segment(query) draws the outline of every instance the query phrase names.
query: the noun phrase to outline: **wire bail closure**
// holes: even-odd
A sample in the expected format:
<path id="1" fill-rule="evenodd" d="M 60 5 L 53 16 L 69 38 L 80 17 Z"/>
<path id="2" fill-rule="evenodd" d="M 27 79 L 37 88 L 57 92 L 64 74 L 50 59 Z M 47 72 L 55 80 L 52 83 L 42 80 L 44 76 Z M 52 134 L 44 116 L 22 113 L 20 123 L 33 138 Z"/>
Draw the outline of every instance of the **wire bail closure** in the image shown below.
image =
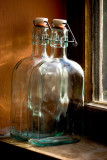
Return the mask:
<path id="1" fill-rule="evenodd" d="M 64 42 L 73 43 L 73 45 L 75 48 L 78 44 L 74 35 L 68 23 L 63 23 L 61 24 L 66 24 L 68 29 L 72 36 L 73 40 L 71 41 L 66 41 Z M 52 30 L 50 25 L 48 21 L 43 21 L 46 23 L 47 23 L 49 29 Z M 56 28 L 53 26 L 53 22 L 51 23 L 52 27 L 52 28 Z M 51 38 L 49 38 L 45 40 L 49 40 L 52 41 L 52 39 Z"/>
<path id="2" fill-rule="evenodd" d="M 66 41 L 64 42 L 73 43 L 73 45 L 75 48 L 78 44 L 74 35 L 68 23 L 63 23 L 61 24 L 66 24 L 68 29 L 72 36 L 73 40 L 71 41 Z M 56 28 L 53 26 L 53 22 L 51 23 L 53 28 Z M 51 39 L 50 38 L 50 40 L 51 40 Z"/>
<path id="3" fill-rule="evenodd" d="M 62 24 L 66 24 L 70 33 L 71 33 L 73 40 L 71 41 L 67 41 L 65 42 L 73 43 L 73 45 L 75 48 L 78 44 L 74 35 L 68 23 L 64 23 Z"/>
<path id="4" fill-rule="evenodd" d="M 48 21 L 43 21 L 48 25 L 48 27 L 51 31 L 51 27 Z"/>

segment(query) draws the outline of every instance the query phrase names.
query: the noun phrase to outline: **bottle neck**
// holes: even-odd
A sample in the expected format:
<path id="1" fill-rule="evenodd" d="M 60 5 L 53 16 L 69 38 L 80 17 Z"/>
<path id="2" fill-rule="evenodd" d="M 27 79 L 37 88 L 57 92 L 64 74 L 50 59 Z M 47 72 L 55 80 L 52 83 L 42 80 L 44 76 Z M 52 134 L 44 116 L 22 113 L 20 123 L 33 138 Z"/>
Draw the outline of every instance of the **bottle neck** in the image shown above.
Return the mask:
<path id="1" fill-rule="evenodd" d="M 67 53 L 68 41 L 68 30 L 66 29 L 61 29 L 53 28 L 51 32 L 51 45 L 50 43 L 51 47 L 51 57 L 54 58 L 66 58 Z"/>
<path id="2" fill-rule="evenodd" d="M 51 50 L 51 58 L 66 58 L 67 54 L 67 48 L 62 48 L 52 47 Z"/>
<path id="3" fill-rule="evenodd" d="M 32 56 L 41 57 L 48 57 L 47 52 L 47 45 L 33 45 L 32 48 Z"/>
<path id="4" fill-rule="evenodd" d="M 47 57 L 48 56 L 47 53 L 47 46 L 49 43 L 49 29 L 44 27 L 39 27 L 35 26 L 33 27 L 32 42 L 32 56 L 41 57 Z"/>

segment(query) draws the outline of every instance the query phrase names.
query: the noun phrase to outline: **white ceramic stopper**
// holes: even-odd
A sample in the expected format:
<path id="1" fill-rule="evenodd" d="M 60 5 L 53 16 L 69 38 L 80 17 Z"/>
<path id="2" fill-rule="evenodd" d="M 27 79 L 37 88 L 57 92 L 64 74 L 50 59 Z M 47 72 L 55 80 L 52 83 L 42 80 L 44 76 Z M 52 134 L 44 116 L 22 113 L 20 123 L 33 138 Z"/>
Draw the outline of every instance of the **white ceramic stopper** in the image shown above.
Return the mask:
<path id="1" fill-rule="evenodd" d="M 68 20 L 60 19 L 53 19 L 53 26 L 55 27 L 64 29 L 66 25 L 67 21 Z"/>
<path id="2" fill-rule="evenodd" d="M 38 17 L 33 20 L 34 25 L 37 25 L 37 26 L 43 26 L 44 28 L 47 24 L 46 22 L 48 22 L 48 18 L 41 18 L 41 17 Z M 46 22 L 45 21 L 46 21 Z"/>

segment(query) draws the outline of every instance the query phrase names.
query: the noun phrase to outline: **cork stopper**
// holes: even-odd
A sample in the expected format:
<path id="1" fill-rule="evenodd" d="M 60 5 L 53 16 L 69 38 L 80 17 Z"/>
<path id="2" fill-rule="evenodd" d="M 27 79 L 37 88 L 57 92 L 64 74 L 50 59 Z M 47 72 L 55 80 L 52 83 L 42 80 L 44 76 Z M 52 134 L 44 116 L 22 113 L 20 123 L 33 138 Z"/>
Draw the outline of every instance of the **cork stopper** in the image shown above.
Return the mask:
<path id="1" fill-rule="evenodd" d="M 48 22 L 48 18 L 44 18 L 38 17 L 34 19 L 33 22 L 35 26 L 47 27 L 47 23 L 45 22 Z"/>
<path id="2" fill-rule="evenodd" d="M 57 28 L 65 29 L 66 27 L 67 20 L 61 19 L 53 19 L 53 26 Z"/>

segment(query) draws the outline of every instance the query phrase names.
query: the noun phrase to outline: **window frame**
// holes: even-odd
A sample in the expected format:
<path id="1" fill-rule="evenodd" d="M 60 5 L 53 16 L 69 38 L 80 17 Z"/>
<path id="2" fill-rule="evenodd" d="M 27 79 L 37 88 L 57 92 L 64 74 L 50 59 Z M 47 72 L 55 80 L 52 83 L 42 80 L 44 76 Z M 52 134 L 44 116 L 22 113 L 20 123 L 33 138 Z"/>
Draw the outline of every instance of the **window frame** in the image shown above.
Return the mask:
<path id="1" fill-rule="evenodd" d="M 102 85 L 101 80 L 102 82 L 102 74 L 101 76 L 102 69 L 101 71 L 102 65 L 102 56 L 103 41 L 102 43 L 103 37 L 103 25 L 102 20 L 103 22 L 103 15 L 102 17 L 103 11 L 103 7 L 102 9 L 103 4 L 103 0 L 97 0 L 99 1 L 91 0 L 85 0 L 85 105 L 94 108 L 92 107 L 96 107 L 99 109 L 107 109 L 107 103 L 103 101 L 98 101 L 102 99 L 100 92 L 101 94 L 102 90 Z M 97 71 L 97 67 L 98 69 L 100 66 L 100 72 Z M 97 64 L 92 60 L 96 60 L 98 62 Z M 96 83 L 96 87 L 94 90 L 94 83 Z M 96 44 L 96 40 L 99 39 L 99 40 Z M 92 27 L 96 25 L 98 27 Z M 100 61 L 97 60 L 100 58 Z M 95 99 L 93 98 L 94 96 L 95 98 Z M 95 20 L 96 17 L 96 22 Z M 96 33 L 98 34 L 95 34 Z"/>
<path id="2" fill-rule="evenodd" d="M 92 4 L 91 0 L 86 0 L 85 3 L 85 103 L 93 102 L 92 101 Z"/>

